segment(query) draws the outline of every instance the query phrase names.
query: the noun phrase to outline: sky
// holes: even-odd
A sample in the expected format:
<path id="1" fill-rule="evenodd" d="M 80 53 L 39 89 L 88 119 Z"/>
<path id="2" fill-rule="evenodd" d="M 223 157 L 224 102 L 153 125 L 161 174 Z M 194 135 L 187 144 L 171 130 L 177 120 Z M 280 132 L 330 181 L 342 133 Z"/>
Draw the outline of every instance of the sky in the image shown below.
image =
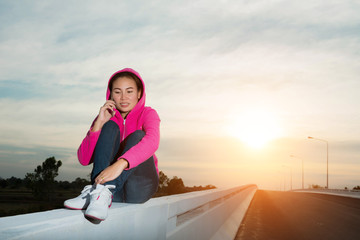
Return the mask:
<path id="1" fill-rule="evenodd" d="M 170 177 L 180 176 L 187 186 L 212 184 L 218 187 L 231 187 L 246 184 L 257 184 L 260 189 L 284 190 L 301 188 L 303 163 L 305 188 L 313 184 L 326 186 L 326 168 L 329 168 L 329 188 L 352 188 L 360 184 L 360 13 L 360 3 L 355 0 L 327 0 L 293 1 L 279 0 L 156 1 L 6 1 L 0 0 L 0 177 L 7 178 L 13 176 L 22 178 L 49 157 L 54 156 L 63 163 L 57 179 L 73 181 L 76 177 L 88 178 L 92 166 L 83 167 L 78 162 L 76 154 L 77 149 L 105 100 L 107 82 L 112 73 L 126 67 L 131 67 L 140 73 L 146 84 L 147 97 L 146 104 L 157 110 L 161 120 L 161 139 L 158 151 L 159 169 Z M 329 146 L 328 165 L 326 143 L 317 139 L 326 140 Z"/>

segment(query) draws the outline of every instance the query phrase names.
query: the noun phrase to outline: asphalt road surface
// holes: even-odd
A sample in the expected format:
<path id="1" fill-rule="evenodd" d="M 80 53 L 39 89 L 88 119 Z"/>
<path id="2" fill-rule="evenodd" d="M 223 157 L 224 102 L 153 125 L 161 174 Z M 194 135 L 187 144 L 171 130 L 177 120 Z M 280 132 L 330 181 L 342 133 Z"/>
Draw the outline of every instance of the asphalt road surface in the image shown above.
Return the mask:
<path id="1" fill-rule="evenodd" d="M 236 236 L 235 240 L 250 240 L 259 239 L 270 240 L 274 239 L 279 240 L 292 240 L 303 239 L 310 240 L 314 239 L 319 240 L 323 239 L 330 240 L 334 239 L 339 240 L 360 240 L 360 199 L 329 195 L 311 193 L 268 191 L 258 190 L 255 194 Z"/>

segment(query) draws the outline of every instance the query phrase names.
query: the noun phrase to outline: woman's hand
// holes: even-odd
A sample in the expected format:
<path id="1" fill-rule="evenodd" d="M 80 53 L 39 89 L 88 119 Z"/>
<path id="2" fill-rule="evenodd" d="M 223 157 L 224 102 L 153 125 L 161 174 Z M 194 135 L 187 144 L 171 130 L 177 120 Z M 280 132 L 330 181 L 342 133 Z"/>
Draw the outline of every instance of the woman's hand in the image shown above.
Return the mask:
<path id="1" fill-rule="evenodd" d="M 116 179 L 121 174 L 124 169 L 128 167 L 128 163 L 127 160 L 123 159 L 119 159 L 113 164 L 106 168 L 96 177 L 95 182 L 97 184 L 103 184 L 109 181 Z"/>
<path id="2" fill-rule="evenodd" d="M 116 111 L 114 110 L 116 109 L 115 102 L 112 100 L 107 100 L 103 106 L 100 109 L 97 120 L 96 120 L 92 129 L 93 132 L 100 130 L 106 122 L 110 120 L 111 117 L 115 116 Z"/>

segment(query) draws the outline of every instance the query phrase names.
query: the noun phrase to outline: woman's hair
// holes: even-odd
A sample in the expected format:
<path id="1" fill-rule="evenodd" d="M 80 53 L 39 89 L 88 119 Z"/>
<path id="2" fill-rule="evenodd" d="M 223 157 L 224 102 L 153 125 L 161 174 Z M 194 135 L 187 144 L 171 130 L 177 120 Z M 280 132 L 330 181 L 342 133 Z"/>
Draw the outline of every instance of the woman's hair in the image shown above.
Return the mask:
<path id="1" fill-rule="evenodd" d="M 134 74 L 130 72 L 121 72 L 116 74 L 110 79 L 109 84 L 110 94 L 112 90 L 112 88 L 113 82 L 119 78 L 123 77 L 127 77 L 135 81 L 137 88 L 138 91 L 141 91 L 141 98 L 143 94 L 143 86 L 141 80 Z"/>

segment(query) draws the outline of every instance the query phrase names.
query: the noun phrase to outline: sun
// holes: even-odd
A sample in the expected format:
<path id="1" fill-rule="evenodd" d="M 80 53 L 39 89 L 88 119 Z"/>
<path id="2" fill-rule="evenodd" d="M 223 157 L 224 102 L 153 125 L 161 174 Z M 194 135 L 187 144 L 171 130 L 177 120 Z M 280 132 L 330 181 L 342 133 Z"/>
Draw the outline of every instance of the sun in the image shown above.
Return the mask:
<path id="1" fill-rule="evenodd" d="M 264 147 L 266 143 L 276 138 L 280 137 L 281 133 L 282 132 L 280 128 L 278 119 L 271 112 L 264 110 L 250 110 L 242 113 L 237 116 L 229 130 L 231 135 L 239 139 L 251 147 L 258 149 Z"/>

